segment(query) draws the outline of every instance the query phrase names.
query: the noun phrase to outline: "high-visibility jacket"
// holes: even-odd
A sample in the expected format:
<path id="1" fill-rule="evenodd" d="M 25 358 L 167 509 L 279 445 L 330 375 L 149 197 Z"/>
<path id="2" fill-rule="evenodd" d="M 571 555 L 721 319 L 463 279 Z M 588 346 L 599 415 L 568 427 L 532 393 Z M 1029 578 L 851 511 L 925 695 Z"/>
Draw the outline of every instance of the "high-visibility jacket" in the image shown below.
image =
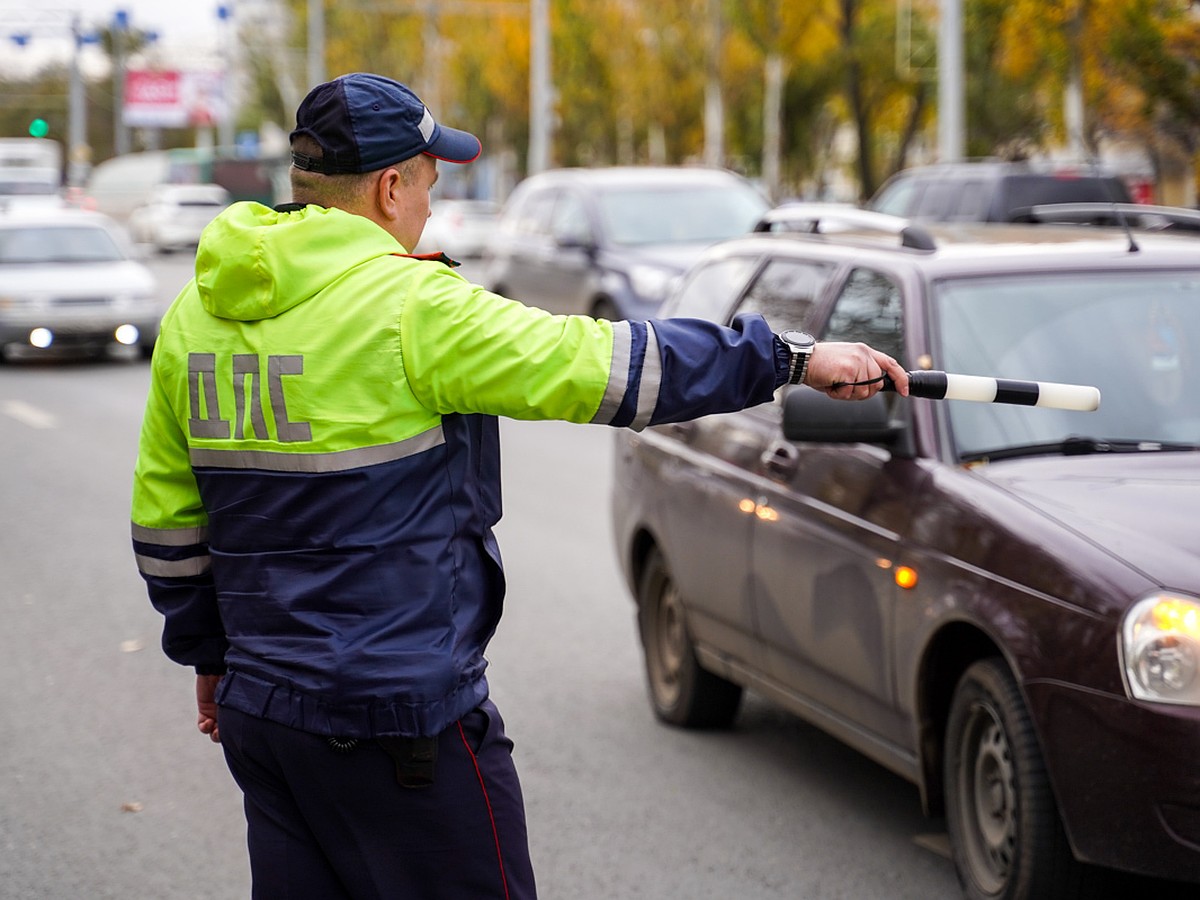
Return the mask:
<path id="1" fill-rule="evenodd" d="M 740 408 L 768 400 L 786 376 L 786 353 L 762 318 L 746 317 L 733 330 L 694 320 L 613 323 L 535 310 L 472 285 L 443 263 L 409 257 L 389 234 L 368 219 L 316 205 L 279 212 L 255 203 L 237 203 L 209 224 L 198 249 L 195 275 L 164 316 L 153 358 L 132 499 L 133 548 L 152 601 L 165 618 L 162 646 L 169 657 L 202 673 L 224 673 L 218 703 L 309 732 L 350 737 L 435 735 L 487 696 L 484 652 L 501 612 L 505 581 L 493 529 L 501 514 L 498 416 L 639 427 Z"/>

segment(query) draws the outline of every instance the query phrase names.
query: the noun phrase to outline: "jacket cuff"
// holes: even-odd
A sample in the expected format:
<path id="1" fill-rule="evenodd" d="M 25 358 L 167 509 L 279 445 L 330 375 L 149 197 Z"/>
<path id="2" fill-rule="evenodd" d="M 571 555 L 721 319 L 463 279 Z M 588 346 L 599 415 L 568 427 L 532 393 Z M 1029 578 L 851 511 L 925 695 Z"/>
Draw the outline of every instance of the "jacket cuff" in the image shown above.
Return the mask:
<path id="1" fill-rule="evenodd" d="M 774 337 L 774 349 L 776 376 L 776 389 L 788 383 L 791 363 L 791 351 L 777 334 Z"/>

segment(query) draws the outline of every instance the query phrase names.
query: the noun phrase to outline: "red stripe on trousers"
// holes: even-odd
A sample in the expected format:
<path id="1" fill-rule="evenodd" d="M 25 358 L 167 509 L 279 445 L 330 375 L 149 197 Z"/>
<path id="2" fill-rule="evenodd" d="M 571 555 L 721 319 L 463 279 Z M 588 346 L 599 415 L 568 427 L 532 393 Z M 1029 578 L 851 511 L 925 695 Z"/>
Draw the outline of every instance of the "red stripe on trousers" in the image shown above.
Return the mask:
<path id="1" fill-rule="evenodd" d="M 466 737 L 460 721 L 457 725 L 461 739 L 473 763 L 485 802 L 492 828 L 503 890 L 503 896 L 508 900 L 509 894 L 501 850 L 500 839 L 492 807 L 484 779 L 475 754 Z"/>

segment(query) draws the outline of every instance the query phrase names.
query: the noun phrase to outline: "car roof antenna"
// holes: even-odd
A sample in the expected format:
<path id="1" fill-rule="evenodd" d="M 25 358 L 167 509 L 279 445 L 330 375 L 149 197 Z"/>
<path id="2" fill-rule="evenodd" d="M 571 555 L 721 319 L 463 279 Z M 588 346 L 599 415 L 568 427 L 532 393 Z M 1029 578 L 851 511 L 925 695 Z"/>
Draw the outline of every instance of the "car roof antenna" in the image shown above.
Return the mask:
<path id="1" fill-rule="evenodd" d="M 1097 179 L 1108 198 L 1118 222 L 1123 229 L 1128 241 L 1128 252 L 1135 253 L 1141 251 L 1135 240 L 1132 229 L 1112 190 L 1112 185 L 1105 179 L 1100 171 L 1095 153 L 1089 147 L 1087 151 L 1088 159 L 1093 175 Z"/>

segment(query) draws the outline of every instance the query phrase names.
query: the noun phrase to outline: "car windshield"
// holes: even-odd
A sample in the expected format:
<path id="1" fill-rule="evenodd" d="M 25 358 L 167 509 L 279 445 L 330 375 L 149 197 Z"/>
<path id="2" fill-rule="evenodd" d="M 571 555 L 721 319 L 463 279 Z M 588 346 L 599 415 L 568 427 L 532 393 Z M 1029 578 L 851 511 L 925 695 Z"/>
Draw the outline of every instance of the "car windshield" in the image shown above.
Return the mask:
<path id="1" fill-rule="evenodd" d="M 991 455 L 1018 455 L 1022 447 L 1033 453 L 1163 449 L 1200 444 L 1200 405 L 1194 392 L 1200 368 L 1200 272 L 1076 273 L 945 281 L 935 286 L 937 369 L 964 374 L 1091 385 L 1101 390 L 1100 409 L 1087 412 L 968 402 L 951 402 L 946 407 L 959 457 L 968 459 Z"/>
<path id="2" fill-rule="evenodd" d="M 119 261 L 124 258 L 122 251 L 107 231 L 99 227 L 80 225 L 61 227 L 32 226 L 0 230 L 0 264 L 71 263 Z"/>
<path id="3" fill-rule="evenodd" d="M 768 206 L 752 188 L 704 187 L 689 185 L 685 187 L 616 189 L 605 191 L 598 199 L 603 231 L 614 244 L 626 246 L 687 243 L 710 243 L 748 233 Z"/>

